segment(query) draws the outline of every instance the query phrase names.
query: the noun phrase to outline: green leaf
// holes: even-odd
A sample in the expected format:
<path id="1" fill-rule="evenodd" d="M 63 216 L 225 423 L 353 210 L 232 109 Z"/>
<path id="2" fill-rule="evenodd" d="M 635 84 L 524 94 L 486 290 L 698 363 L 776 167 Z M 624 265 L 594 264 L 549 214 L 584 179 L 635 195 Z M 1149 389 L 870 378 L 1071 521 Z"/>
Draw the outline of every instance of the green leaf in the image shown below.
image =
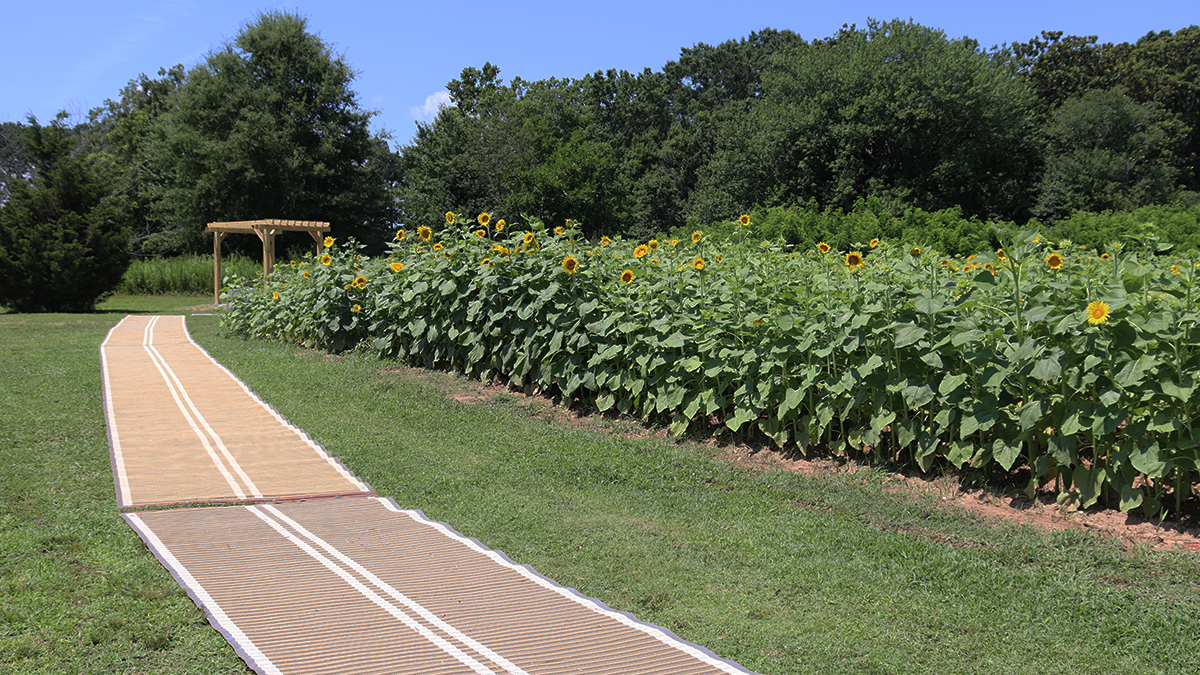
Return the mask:
<path id="1" fill-rule="evenodd" d="M 1165 395 L 1173 397 L 1185 403 L 1191 400 L 1195 389 L 1195 381 L 1191 375 L 1184 375 L 1177 384 L 1175 380 L 1167 378 L 1162 380 L 1160 384 L 1162 391 Z"/>
<path id="2" fill-rule="evenodd" d="M 1044 418 L 1044 404 L 1042 400 L 1035 398 L 1024 403 L 1021 407 L 1019 413 L 1019 423 L 1022 431 L 1027 431 L 1034 428 Z"/>
<path id="3" fill-rule="evenodd" d="M 898 328 L 895 343 L 895 348 L 902 348 L 914 344 L 925 336 L 928 332 L 927 330 L 918 326 L 911 324 L 901 324 Z"/>
<path id="4" fill-rule="evenodd" d="M 939 394 L 945 397 L 958 390 L 968 379 L 968 375 L 964 373 L 958 373 L 944 377 L 938 388 Z"/>
<path id="5" fill-rule="evenodd" d="M 1002 468 L 1006 471 L 1010 471 L 1021 453 L 1022 443 L 1018 440 L 1014 441 L 1003 438 L 997 438 L 994 442 L 992 448 L 993 456 Z"/>
<path id="6" fill-rule="evenodd" d="M 1131 448 L 1129 456 L 1132 466 L 1138 471 L 1150 478 L 1155 479 L 1170 473 L 1171 461 L 1163 458 L 1158 441 L 1153 440 L 1144 444 L 1136 444 Z"/>
<path id="7" fill-rule="evenodd" d="M 920 383 L 904 387 L 901 392 L 906 404 L 910 410 L 915 410 L 920 408 L 934 399 L 935 394 L 929 383 Z"/>
<path id="8" fill-rule="evenodd" d="M 1058 378 L 1061 373 L 1062 369 L 1061 365 L 1056 357 L 1049 357 L 1038 360 L 1035 364 L 1030 374 L 1032 378 L 1041 382 L 1052 382 Z"/>

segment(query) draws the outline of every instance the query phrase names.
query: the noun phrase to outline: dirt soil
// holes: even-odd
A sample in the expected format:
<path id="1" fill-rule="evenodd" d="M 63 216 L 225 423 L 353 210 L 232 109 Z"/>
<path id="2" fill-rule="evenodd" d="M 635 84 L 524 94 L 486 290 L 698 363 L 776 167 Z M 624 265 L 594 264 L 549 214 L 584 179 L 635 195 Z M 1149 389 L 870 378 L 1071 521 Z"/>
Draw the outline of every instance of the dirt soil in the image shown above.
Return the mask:
<path id="1" fill-rule="evenodd" d="M 1089 531 L 1115 539 L 1130 549 L 1146 547 L 1156 550 L 1192 550 L 1200 555 L 1200 525 L 1193 521 L 1157 521 L 1111 509 L 1069 510 L 1058 505 L 1050 485 L 1033 502 L 1019 489 L 986 488 L 982 489 L 965 486 L 957 474 L 935 476 L 916 473 L 893 473 L 886 482 L 884 490 L 933 496 L 948 506 L 958 508 L 995 522 L 1026 525 L 1044 530 L 1075 529 Z M 449 389 L 448 397 L 463 404 L 485 404 L 499 400 L 519 400 L 535 414 L 569 426 L 585 427 L 635 438 L 670 438 L 666 428 L 649 428 L 635 420 L 585 409 L 569 408 L 547 397 L 526 395 L 498 381 L 486 384 L 453 375 L 417 369 L 389 369 L 423 377 L 443 378 Z M 764 471 L 790 471 L 806 475 L 867 472 L 873 470 L 857 462 L 836 458 L 805 458 L 796 453 L 783 453 L 771 445 L 760 446 L 713 439 L 694 442 L 702 452 L 732 461 L 739 466 Z"/>

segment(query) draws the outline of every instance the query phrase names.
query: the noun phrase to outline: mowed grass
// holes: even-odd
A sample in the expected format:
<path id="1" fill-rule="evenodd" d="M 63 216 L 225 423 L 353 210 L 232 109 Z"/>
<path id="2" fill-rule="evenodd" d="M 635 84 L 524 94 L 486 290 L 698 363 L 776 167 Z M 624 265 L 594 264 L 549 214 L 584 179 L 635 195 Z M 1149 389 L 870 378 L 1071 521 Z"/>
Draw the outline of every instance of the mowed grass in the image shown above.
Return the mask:
<path id="1" fill-rule="evenodd" d="M 98 314 L 0 315 L 0 673 L 236 673 L 250 671 L 118 515 L 103 413 L 99 346 L 109 329 L 127 313 L 168 312 L 177 307 L 202 304 L 204 297 L 160 297 L 152 298 L 117 298 L 101 306 Z"/>
<path id="2" fill-rule="evenodd" d="M 443 521 L 570 587 L 661 626 L 760 673 L 795 673 L 1200 672 L 1200 555 L 1133 550 L 1079 531 L 1051 533 L 981 522 L 922 496 L 887 494 L 882 474 L 803 476 L 738 468 L 699 447 L 563 425 L 520 396 L 494 392 L 466 404 L 451 396 L 478 392 L 457 377 L 411 371 L 359 355 L 328 356 L 288 345 L 223 338 L 215 316 L 187 320 L 197 340 L 293 422 L 305 429 L 380 493 Z M 117 514 L 102 410 L 98 345 L 124 313 L 159 312 L 205 304 L 200 298 L 116 298 L 91 315 L 0 315 L 0 672 L 243 673 L 246 668 Z"/>

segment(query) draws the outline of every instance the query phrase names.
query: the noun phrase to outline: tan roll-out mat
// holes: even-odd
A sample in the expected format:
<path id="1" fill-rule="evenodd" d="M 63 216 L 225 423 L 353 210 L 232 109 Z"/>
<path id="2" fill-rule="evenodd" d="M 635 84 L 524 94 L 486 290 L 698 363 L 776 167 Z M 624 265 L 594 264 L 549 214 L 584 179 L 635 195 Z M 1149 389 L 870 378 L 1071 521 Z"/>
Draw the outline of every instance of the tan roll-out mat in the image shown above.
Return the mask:
<path id="1" fill-rule="evenodd" d="M 567 589 L 417 511 L 402 511 L 390 499 L 351 497 L 342 499 L 128 513 L 122 514 L 253 669 L 261 673 L 367 673 L 654 674 L 749 673 L 744 669 L 674 635 Z"/>
<path id="2" fill-rule="evenodd" d="M 309 436 L 286 421 L 190 338 L 182 316 L 128 316 L 111 330 L 100 348 L 110 448 L 119 506 L 123 508 L 194 502 L 247 501 L 371 493 L 369 486 L 356 478 Z"/>

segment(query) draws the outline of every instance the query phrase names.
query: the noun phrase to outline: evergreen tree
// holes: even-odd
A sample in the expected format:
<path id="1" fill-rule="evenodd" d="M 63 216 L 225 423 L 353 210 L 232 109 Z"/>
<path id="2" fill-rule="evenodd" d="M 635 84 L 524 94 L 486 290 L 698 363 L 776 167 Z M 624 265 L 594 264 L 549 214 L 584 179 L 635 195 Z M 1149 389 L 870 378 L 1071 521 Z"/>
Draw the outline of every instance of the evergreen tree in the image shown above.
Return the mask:
<path id="1" fill-rule="evenodd" d="M 31 116 L 23 143 L 31 166 L 32 178 L 19 178 L 9 181 L 9 197 L 0 210 L 0 304 L 22 312 L 59 311 L 87 311 L 93 309 L 97 301 L 118 285 L 129 263 L 128 243 L 129 239 L 127 203 L 123 195 L 113 193 L 113 169 L 101 155 L 81 152 L 77 138 L 65 124 L 65 114 L 60 114 L 57 120 L 45 128 Z"/>

